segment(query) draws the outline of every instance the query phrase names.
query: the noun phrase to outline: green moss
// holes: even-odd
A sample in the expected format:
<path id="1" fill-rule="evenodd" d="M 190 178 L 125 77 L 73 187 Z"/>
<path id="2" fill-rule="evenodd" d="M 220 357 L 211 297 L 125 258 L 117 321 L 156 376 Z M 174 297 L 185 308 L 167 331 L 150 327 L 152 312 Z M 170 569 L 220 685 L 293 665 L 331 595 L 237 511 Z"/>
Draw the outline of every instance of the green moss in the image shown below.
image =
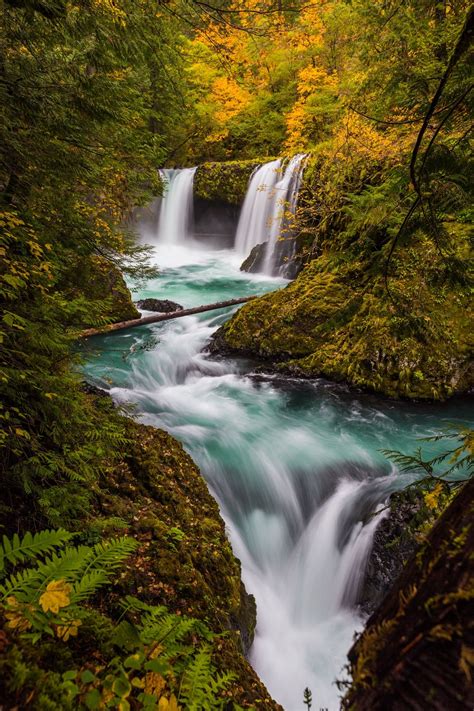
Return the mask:
<path id="1" fill-rule="evenodd" d="M 435 246 L 420 233 L 411 247 L 398 251 L 393 260 L 389 295 L 382 274 L 369 277 L 371 266 L 369 260 L 346 259 L 334 248 L 311 262 L 295 280 L 284 289 L 264 296 L 245 305 L 218 333 L 217 339 L 232 351 L 249 353 L 273 362 L 277 368 L 312 376 L 322 375 L 337 381 L 341 380 L 394 397 L 445 399 L 455 392 L 466 390 L 473 382 L 470 356 L 473 342 L 470 324 L 469 297 L 464 288 L 447 283 L 440 287 L 438 279 L 443 263 Z M 459 259 L 464 257 L 466 242 L 459 238 L 457 247 Z"/>
<path id="2" fill-rule="evenodd" d="M 198 166 L 194 180 L 194 192 L 195 196 L 202 199 L 218 201 L 234 205 L 241 205 L 244 199 L 251 174 L 261 162 L 256 160 L 247 160 L 245 161 L 236 161 L 205 163 Z"/>
<path id="3" fill-rule="evenodd" d="M 75 265 L 66 278 L 71 298 L 86 297 L 89 313 L 93 312 L 95 307 L 106 306 L 102 311 L 102 316 L 113 322 L 117 322 L 139 318 L 140 314 L 132 301 L 131 294 L 119 269 L 104 257 L 94 256 L 83 260 Z M 81 320 L 81 326 L 86 327 L 97 325 L 88 321 L 88 314 L 86 311 Z"/>

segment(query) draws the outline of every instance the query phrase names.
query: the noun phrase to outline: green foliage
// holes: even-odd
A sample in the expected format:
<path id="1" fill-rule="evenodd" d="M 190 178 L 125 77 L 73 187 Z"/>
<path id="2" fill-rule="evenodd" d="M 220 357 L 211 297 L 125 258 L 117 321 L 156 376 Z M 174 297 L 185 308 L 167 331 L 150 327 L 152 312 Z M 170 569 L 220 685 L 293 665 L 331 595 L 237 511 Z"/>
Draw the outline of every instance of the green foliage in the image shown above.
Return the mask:
<path id="1" fill-rule="evenodd" d="M 146 249 L 136 245 L 127 224 L 134 207 L 144 203 L 160 190 L 156 167 L 163 159 L 175 104 L 170 100 L 165 114 L 157 103 L 157 95 L 173 96 L 165 87 L 168 70 L 163 60 L 177 36 L 169 19 L 165 22 L 150 3 L 83 1 L 69 3 L 43 2 L 6 2 L 1 16 L 0 49 L 2 56 L 0 99 L 4 110 L 0 133 L 0 286 L 1 322 L 0 386 L 1 390 L 0 464 L 11 499 L 2 511 L 6 518 L 28 518 L 34 510 L 34 526 L 67 524 L 87 510 L 93 489 L 105 461 L 111 465 L 117 445 L 123 442 L 123 428 L 111 419 L 96 418 L 75 374 L 78 356 L 74 343 L 77 330 L 85 323 L 94 326 L 137 314 L 117 268 L 124 269 L 135 278 L 150 276 Z"/>
<path id="2" fill-rule="evenodd" d="M 57 530 L 47 530 L 38 532 L 34 534 L 28 531 L 20 540 L 18 534 L 14 534 L 11 540 L 4 534 L 0 549 L 0 576 L 5 567 L 5 558 L 9 564 L 13 565 L 24 562 L 29 559 L 33 559 L 51 552 L 55 548 L 59 547 L 72 538 L 72 534 L 62 529 Z"/>
<path id="3" fill-rule="evenodd" d="M 225 700 L 222 694 L 235 676 L 231 674 L 217 675 L 211 657 L 212 634 L 202 622 L 169 613 L 164 607 L 149 605 L 129 595 L 121 601 L 122 611 L 119 621 L 106 626 L 107 618 L 101 613 L 94 618 L 92 609 L 84 604 L 111 582 L 111 576 L 137 547 L 137 541 L 126 537 L 88 546 L 73 547 L 65 545 L 70 538 L 64 531 L 45 531 L 32 536 L 28 532 L 21 541 L 4 537 L 3 548 L 10 569 L 5 571 L 0 589 L 0 611 L 6 619 L 3 634 L 12 635 L 13 651 L 1 660 L 7 697 L 17 700 L 44 693 L 44 708 L 71 707 L 82 709 L 111 708 L 130 708 L 130 702 L 137 708 L 150 709 L 158 707 L 178 711 L 180 703 L 195 711 L 224 708 Z M 63 659 L 48 665 L 41 645 L 47 645 L 44 636 L 56 638 L 56 644 L 69 648 Z M 88 632 L 96 639 L 85 641 L 88 646 L 93 640 L 99 651 L 94 662 L 83 656 L 72 640 Z M 43 674 L 43 691 L 37 687 L 38 677 Z M 32 556 L 37 559 L 36 565 L 24 565 Z M 28 669 L 24 664 L 31 655 L 34 661 Z M 61 548 L 59 552 L 51 553 L 51 548 Z M 98 638 L 104 632 L 108 640 Z"/>
<path id="4" fill-rule="evenodd" d="M 225 700 L 218 698 L 221 691 L 225 690 L 234 677 L 233 673 L 217 674 L 213 674 L 213 668 L 210 651 L 208 647 L 203 647 L 189 665 L 183 675 L 180 690 L 179 699 L 189 711 L 198 711 L 210 709 L 223 709 L 225 705 Z"/>
<path id="5" fill-rule="evenodd" d="M 422 438 L 423 442 L 439 442 L 448 443 L 452 446 L 428 460 L 419 447 L 414 454 L 407 455 L 395 450 L 382 450 L 383 454 L 395 464 L 401 472 L 417 474 L 419 478 L 408 486 L 424 490 L 437 490 L 450 489 L 455 490 L 463 485 L 469 479 L 474 476 L 474 429 L 454 427 L 449 430 L 433 436 Z"/>
<path id="6" fill-rule="evenodd" d="M 260 163 L 256 160 L 246 161 L 230 161 L 223 163 L 206 163 L 199 165 L 194 178 L 194 193 L 198 198 L 221 201 L 234 205 L 241 205 L 244 200 L 249 180 L 253 171 Z"/>

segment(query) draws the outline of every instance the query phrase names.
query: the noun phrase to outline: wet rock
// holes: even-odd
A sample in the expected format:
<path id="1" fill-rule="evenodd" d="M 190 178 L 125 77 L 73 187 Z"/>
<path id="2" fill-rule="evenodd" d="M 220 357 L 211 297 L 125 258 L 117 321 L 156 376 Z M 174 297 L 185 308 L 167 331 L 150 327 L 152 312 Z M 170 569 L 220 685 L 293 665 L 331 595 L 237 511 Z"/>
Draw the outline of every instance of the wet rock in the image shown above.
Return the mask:
<path id="1" fill-rule="evenodd" d="M 429 709 L 433 711 L 471 711 L 474 707 L 474 689 L 468 656 L 474 645 L 472 590 L 473 580 L 472 552 L 474 548 L 474 480 L 470 480 L 456 496 L 435 523 L 405 567 L 402 573 L 349 652 L 348 677 L 351 681 L 348 691 L 341 703 L 342 710 L 399 711 Z"/>
<path id="2" fill-rule="evenodd" d="M 244 271 L 252 273 L 257 273 L 262 271 L 263 269 L 268 242 L 264 242 L 253 247 L 249 255 L 240 266 L 240 271 Z"/>
<path id="3" fill-rule="evenodd" d="M 412 490 L 392 493 L 389 501 L 390 511 L 387 517 L 383 519 L 375 533 L 373 547 L 368 561 L 365 579 L 359 598 L 358 605 L 364 613 L 371 614 L 376 610 L 400 574 L 406 562 L 416 550 L 418 544 L 415 535 L 416 524 L 423 506 L 423 498 L 421 494 Z"/>
<path id="4" fill-rule="evenodd" d="M 137 301 L 136 304 L 139 308 L 146 310 L 162 313 L 170 313 L 175 311 L 179 311 L 184 310 L 182 306 L 176 303 L 169 300 L 163 300 L 152 298 L 148 298 L 146 299 Z"/>

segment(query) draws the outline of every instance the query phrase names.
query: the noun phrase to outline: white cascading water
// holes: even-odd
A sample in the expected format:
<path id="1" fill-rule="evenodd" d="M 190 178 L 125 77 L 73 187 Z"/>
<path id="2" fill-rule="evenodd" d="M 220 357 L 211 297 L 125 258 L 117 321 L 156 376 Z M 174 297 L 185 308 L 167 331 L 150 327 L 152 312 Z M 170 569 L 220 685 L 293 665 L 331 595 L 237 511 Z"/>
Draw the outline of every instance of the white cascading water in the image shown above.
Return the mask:
<path id="1" fill-rule="evenodd" d="M 312 688 L 314 710 L 338 711 L 340 694 L 333 681 L 344 676 L 342 669 L 356 629 L 364 624 L 354 605 L 379 517 L 370 517 L 396 480 L 380 450 L 415 451 L 421 437 L 435 433 L 452 422 L 472 422 L 468 403 L 463 411 L 458 403 L 443 406 L 442 415 L 431 408 L 422 413 L 411 406 L 387 402 L 320 381 L 306 382 L 247 376 L 239 362 L 214 358 L 202 352 L 212 333 L 229 315 L 229 310 L 192 316 L 128 332 L 110 334 L 95 342 L 87 371 L 98 384 L 114 383 L 111 391 L 115 400 L 135 403 L 140 420 L 165 429 L 178 438 L 198 464 L 220 506 L 235 553 L 242 562 L 242 574 L 247 590 L 256 596 L 258 628 L 249 659 L 275 699 L 288 711 L 303 711 L 303 688 Z M 231 297 L 267 292 L 285 282 L 239 271 L 234 252 L 197 251 L 190 243 L 177 247 L 156 245 L 161 276 L 148 284 L 142 295 L 173 299 L 187 307 Z"/>
<path id="2" fill-rule="evenodd" d="M 378 519 L 361 524 L 384 496 L 387 478 L 374 476 L 378 467 L 350 436 L 341 437 L 339 415 L 332 409 L 331 400 L 313 399 L 316 410 L 307 414 L 292 408 L 284 390 L 242 376 L 236 363 L 214 359 L 201 351 L 224 315 L 205 314 L 181 319 L 150 329 L 159 333 L 159 347 L 148 350 L 134 340 L 150 338 L 132 333 L 131 356 L 124 371 L 123 359 L 112 374 L 117 386 L 111 389 L 116 400 L 136 402 L 142 421 L 164 428 L 180 439 L 198 464 L 221 508 L 235 553 L 242 562 L 242 576 L 248 591 L 256 596 L 258 629 L 249 659 L 276 700 L 288 711 L 301 710 L 303 689 L 310 686 L 316 707 L 337 711 L 339 702 L 334 680 L 340 676 L 354 631 L 363 623 L 353 607 Z M 195 251 L 189 251 L 189 271 L 182 265 L 160 273 L 161 293 L 190 306 L 206 301 L 205 291 L 220 279 L 222 294 L 231 287 L 237 293 L 271 289 L 271 282 L 238 272 L 231 255 L 220 255 L 218 273 L 215 252 L 208 252 L 207 262 L 194 262 Z M 341 441 L 350 453 L 350 461 L 340 455 Z M 107 378 L 111 376 L 110 365 L 106 365 Z"/>
<path id="3" fill-rule="evenodd" d="M 299 187 L 306 154 L 298 154 L 291 158 L 285 168 L 282 175 L 282 163 L 280 159 L 264 164 L 256 170 L 250 179 L 244 203 L 242 207 L 235 240 L 235 249 L 243 257 L 247 257 L 252 249 L 258 244 L 267 243 L 261 272 L 270 276 L 274 274 L 274 252 L 277 241 L 286 229 L 291 229 L 291 218 L 295 213 Z"/>
<path id="4" fill-rule="evenodd" d="M 274 251 L 278 240 L 283 234 L 285 229 L 291 231 L 292 226 L 291 221 L 295 214 L 303 166 L 307 154 L 298 154 L 292 157 L 285 168 L 282 178 L 275 185 L 271 219 L 267 245 L 262 272 L 268 275 L 272 275 L 274 271 L 274 266 L 275 256 Z"/>
<path id="5" fill-rule="evenodd" d="M 162 244 L 177 245 L 184 244 L 192 235 L 193 209 L 193 184 L 196 167 L 180 169 L 163 169 L 159 171 L 164 185 L 165 191 L 161 202 L 160 215 L 158 225 L 157 241 Z"/>
<path id="6" fill-rule="evenodd" d="M 280 177 L 281 160 L 279 159 L 264 164 L 255 170 L 249 182 L 244 202 L 241 211 L 235 239 L 235 250 L 244 258 L 248 256 L 253 247 L 268 240 L 271 221 L 274 210 L 274 189 Z"/>

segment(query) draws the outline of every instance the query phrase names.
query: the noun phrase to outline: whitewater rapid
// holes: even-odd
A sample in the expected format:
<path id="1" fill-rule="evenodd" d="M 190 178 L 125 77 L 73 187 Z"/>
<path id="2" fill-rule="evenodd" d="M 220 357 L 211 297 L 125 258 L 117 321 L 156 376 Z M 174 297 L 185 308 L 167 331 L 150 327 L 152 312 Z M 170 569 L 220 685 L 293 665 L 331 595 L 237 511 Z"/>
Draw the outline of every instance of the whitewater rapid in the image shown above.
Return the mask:
<path id="1" fill-rule="evenodd" d="M 355 632 L 364 623 L 355 606 L 376 522 L 370 515 L 397 479 L 379 450 L 386 448 L 412 452 L 418 444 L 417 437 L 437 432 L 444 424 L 463 417 L 462 408 L 444 405 L 444 409 L 396 404 L 373 397 L 355 394 L 321 380 L 306 382 L 253 376 L 253 364 L 243 360 L 216 359 L 202 352 L 214 332 L 230 315 L 231 309 L 188 317 L 97 338 L 92 345 L 97 354 L 87 364 L 88 376 L 101 386 L 108 387 L 116 402 L 135 403 L 139 420 L 163 428 L 178 438 L 196 461 L 219 504 L 235 554 L 242 560 L 242 575 L 248 591 L 256 596 L 258 629 L 249 659 L 275 699 L 288 711 L 302 709 L 303 689 L 311 687 L 315 708 L 339 709 L 339 693 L 334 680 L 344 678 L 343 666 Z M 186 246 L 157 245 L 155 257 L 162 273 L 136 295 L 141 298 L 152 296 L 171 299 L 187 307 L 283 287 L 286 282 L 259 275 L 249 275 L 238 271 L 239 257 L 232 251 L 209 251 L 191 242 Z"/>

